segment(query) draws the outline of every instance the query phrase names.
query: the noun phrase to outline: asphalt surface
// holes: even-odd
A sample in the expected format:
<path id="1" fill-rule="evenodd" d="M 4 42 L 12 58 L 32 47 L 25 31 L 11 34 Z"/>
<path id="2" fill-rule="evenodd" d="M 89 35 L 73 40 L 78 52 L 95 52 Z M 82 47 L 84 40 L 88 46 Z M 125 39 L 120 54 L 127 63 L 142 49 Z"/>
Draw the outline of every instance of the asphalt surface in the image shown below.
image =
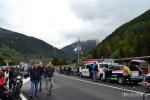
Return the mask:
<path id="1" fill-rule="evenodd" d="M 47 96 L 47 92 L 45 88 L 45 81 L 43 78 L 43 88 L 42 92 L 38 92 L 38 97 L 33 97 L 33 100 L 143 100 L 143 95 L 140 93 L 143 93 L 145 90 L 143 86 L 141 85 L 136 85 L 134 89 L 132 89 L 130 85 L 126 84 L 125 89 L 120 88 L 123 86 L 121 86 L 116 83 L 99 82 L 94 82 L 90 79 L 86 78 L 80 78 L 77 76 L 67 76 L 63 75 L 55 74 L 54 81 L 54 86 L 52 92 L 53 93 L 49 96 Z M 29 100 L 28 97 L 29 90 L 30 86 L 30 81 L 23 85 L 22 92 L 25 97 Z M 148 94 L 145 98 L 145 100 L 150 100 L 150 96 Z"/>

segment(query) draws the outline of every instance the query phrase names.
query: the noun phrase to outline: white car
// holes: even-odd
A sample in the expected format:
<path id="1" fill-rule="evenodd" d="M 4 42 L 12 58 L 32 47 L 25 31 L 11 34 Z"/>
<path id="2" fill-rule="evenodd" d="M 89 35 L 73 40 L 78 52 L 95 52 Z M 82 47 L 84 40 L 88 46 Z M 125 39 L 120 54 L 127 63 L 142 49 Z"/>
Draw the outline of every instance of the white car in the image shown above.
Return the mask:
<path id="1" fill-rule="evenodd" d="M 108 66 L 112 64 L 113 63 L 98 63 L 96 64 L 98 69 L 97 78 L 101 80 L 105 79 L 105 74 L 104 70 L 108 68 Z M 93 73 L 90 72 L 90 69 L 93 64 L 89 64 L 85 65 L 83 67 L 79 67 L 79 73 L 80 77 L 91 77 L 89 76 Z"/>
<path id="2" fill-rule="evenodd" d="M 79 73 L 80 77 L 90 77 L 90 72 L 89 71 L 90 65 L 85 65 L 81 67 L 79 67 Z"/>

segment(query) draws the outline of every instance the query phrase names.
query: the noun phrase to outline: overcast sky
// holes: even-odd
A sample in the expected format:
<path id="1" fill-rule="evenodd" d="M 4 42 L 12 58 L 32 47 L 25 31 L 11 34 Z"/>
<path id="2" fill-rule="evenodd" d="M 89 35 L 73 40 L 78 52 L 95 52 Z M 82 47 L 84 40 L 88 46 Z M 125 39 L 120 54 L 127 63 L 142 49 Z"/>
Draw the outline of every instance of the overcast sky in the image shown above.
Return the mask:
<path id="1" fill-rule="evenodd" d="M 150 0 L 0 0 L 0 27 L 15 31 L 20 32 L 29 36 L 33 36 L 37 38 L 41 39 L 50 44 L 58 48 L 62 48 L 62 47 L 72 43 L 80 38 L 82 40 L 97 39 L 101 41 L 102 40 L 107 36 L 113 32 L 116 28 L 125 23 L 145 12 L 146 10 L 150 9 Z"/>

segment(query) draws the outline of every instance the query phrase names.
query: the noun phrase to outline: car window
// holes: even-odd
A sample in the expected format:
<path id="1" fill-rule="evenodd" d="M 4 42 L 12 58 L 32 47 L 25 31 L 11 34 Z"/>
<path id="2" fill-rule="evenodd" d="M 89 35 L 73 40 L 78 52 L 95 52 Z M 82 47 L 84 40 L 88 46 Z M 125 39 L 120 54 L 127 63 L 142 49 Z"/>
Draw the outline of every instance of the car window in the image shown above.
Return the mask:
<path id="1" fill-rule="evenodd" d="M 108 65 L 106 64 L 100 64 L 98 65 L 102 68 L 108 68 Z"/>
<path id="2" fill-rule="evenodd" d="M 133 66 L 129 67 L 131 71 L 138 71 L 140 69 L 137 67 L 131 67 Z"/>
<path id="3" fill-rule="evenodd" d="M 115 70 L 120 70 L 124 69 L 124 66 L 111 65 L 109 68 Z"/>
<path id="4" fill-rule="evenodd" d="M 85 67 L 86 66 L 82 66 L 81 69 L 84 69 Z"/>
<path id="5" fill-rule="evenodd" d="M 87 64 L 86 69 L 89 69 L 90 67 L 90 65 L 88 65 Z"/>
<path id="6" fill-rule="evenodd" d="M 150 76 L 145 76 L 145 81 L 150 81 Z"/>
<path id="7" fill-rule="evenodd" d="M 110 69 L 113 69 L 113 66 L 111 65 L 110 64 L 108 68 Z"/>

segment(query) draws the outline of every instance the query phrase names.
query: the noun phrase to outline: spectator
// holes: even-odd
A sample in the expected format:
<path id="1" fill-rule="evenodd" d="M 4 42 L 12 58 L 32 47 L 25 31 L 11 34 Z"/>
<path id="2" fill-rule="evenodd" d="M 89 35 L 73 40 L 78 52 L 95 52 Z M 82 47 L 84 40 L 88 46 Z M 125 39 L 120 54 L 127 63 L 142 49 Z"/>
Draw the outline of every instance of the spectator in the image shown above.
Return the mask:
<path id="1" fill-rule="evenodd" d="M 36 65 L 34 65 L 32 69 L 31 67 L 30 73 L 31 87 L 29 93 L 30 99 L 34 98 L 32 97 L 35 96 L 37 97 L 38 88 L 38 84 L 40 79 L 40 71 L 38 70 L 38 66 Z"/>
<path id="2" fill-rule="evenodd" d="M 14 71 L 13 67 L 10 67 L 9 74 L 9 89 L 12 89 L 12 86 L 14 81 L 13 77 L 14 79 Z"/>
<path id="3" fill-rule="evenodd" d="M 5 88 L 6 83 L 7 85 L 7 81 L 4 77 L 4 74 L 2 70 L 0 70 L 0 99 L 5 100 L 10 100 L 14 98 L 11 98 L 11 94 L 9 95 L 7 95 L 7 91 L 8 92 Z"/>
<path id="4" fill-rule="evenodd" d="M 39 66 L 40 75 L 39 86 L 39 91 L 42 91 L 42 78 L 44 71 L 44 66 L 40 65 L 42 66 Z"/>
<path id="5" fill-rule="evenodd" d="M 95 81 L 97 81 L 97 76 L 98 72 L 97 74 L 98 70 L 98 67 L 95 61 L 92 67 L 93 77 L 94 82 Z"/>
<path id="6" fill-rule="evenodd" d="M 53 84 L 53 80 L 54 72 L 54 68 L 52 68 L 52 65 L 48 65 L 46 69 L 46 74 L 45 72 L 46 78 L 46 88 L 48 91 L 47 95 L 50 95 L 52 90 Z"/>

